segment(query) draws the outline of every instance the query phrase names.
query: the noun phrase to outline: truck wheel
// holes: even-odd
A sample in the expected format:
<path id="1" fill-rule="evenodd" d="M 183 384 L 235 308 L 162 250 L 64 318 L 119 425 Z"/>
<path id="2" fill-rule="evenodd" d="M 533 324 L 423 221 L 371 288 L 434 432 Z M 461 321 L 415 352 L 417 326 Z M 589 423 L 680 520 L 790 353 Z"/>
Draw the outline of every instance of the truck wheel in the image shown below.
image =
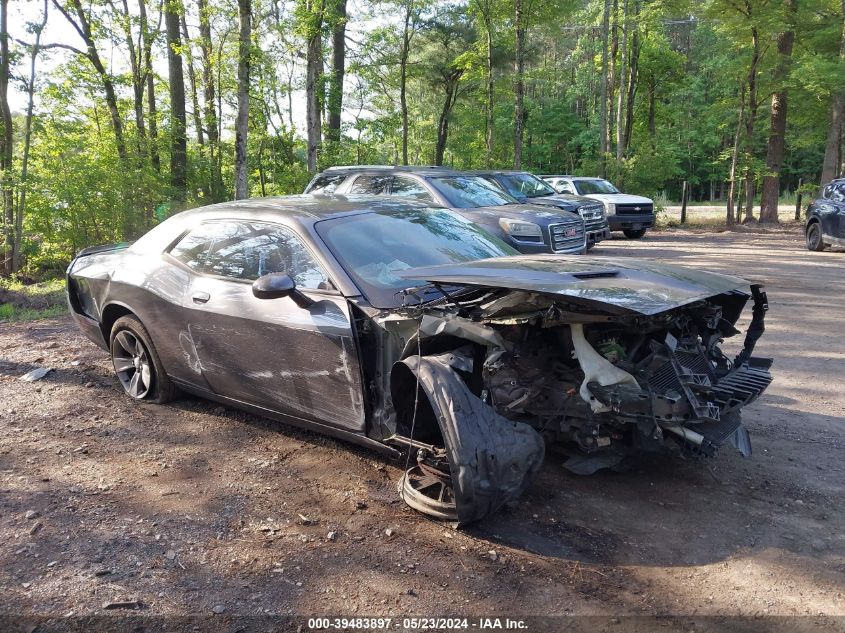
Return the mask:
<path id="1" fill-rule="evenodd" d="M 173 399 L 177 393 L 177 389 L 169 379 L 147 332 L 139 320 L 133 316 L 124 316 L 117 320 L 112 329 L 110 340 L 110 349 L 115 373 L 126 393 L 134 399 L 157 403 L 164 403 Z"/>
<path id="2" fill-rule="evenodd" d="M 622 231 L 626 237 L 630 239 L 639 239 L 643 237 L 646 233 L 646 229 L 639 229 L 635 230 L 629 229 Z"/>

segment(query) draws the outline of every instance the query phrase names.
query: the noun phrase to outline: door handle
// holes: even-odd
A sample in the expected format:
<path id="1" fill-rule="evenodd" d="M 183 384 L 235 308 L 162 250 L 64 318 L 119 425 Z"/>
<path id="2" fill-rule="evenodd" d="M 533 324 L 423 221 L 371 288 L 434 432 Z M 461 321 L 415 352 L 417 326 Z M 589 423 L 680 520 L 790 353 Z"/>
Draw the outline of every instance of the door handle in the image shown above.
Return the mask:
<path id="1" fill-rule="evenodd" d="M 210 297 L 210 294 L 206 292 L 195 292 L 192 297 L 193 302 L 199 304 L 203 304 L 209 301 Z"/>

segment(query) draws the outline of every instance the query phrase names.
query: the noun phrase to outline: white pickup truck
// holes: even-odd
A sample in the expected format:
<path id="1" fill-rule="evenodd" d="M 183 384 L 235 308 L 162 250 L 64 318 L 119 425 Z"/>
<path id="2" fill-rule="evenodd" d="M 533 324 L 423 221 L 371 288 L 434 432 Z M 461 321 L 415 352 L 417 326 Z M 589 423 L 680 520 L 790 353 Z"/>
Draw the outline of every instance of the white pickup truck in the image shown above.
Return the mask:
<path id="1" fill-rule="evenodd" d="M 604 204 L 610 231 L 623 231 L 626 237 L 636 239 L 643 237 L 647 229 L 654 226 L 655 220 L 652 200 L 646 197 L 621 193 L 613 184 L 601 178 L 564 175 L 544 175 L 540 177 L 550 184 L 557 192 L 583 196 L 599 200 Z"/>

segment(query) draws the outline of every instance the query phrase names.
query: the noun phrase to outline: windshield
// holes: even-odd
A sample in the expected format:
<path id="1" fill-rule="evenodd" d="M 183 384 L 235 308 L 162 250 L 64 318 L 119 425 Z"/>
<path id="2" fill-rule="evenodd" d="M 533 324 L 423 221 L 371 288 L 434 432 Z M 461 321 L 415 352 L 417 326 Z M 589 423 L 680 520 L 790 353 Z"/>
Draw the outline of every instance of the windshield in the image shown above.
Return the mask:
<path id="1" fill-rule="evenodd" d="M 535 176 L 528 174 L 508 174 L 498 176 L 497 181 L 504 187 L 506 191 L 517 199 L 542 197 L 556 194 L 555 190 L 549 185 Z"/>
<path id="2" fill-rule="evenodd" d="M 459 208 L 474 208 L 488 206 L 499 206 L 516 203 L 518 201 L 499 188 L 480 177 L 474 176 L 452 176 L 450 177 L 436 177 L 431 179 L 432 183 L 448 201 L 450 207 Z"/>
<path id="3" fill-rule="evenodd" d="M 620 193 L 612 183 L 602 179 L 588 179 L 586 180 L 572 180 L 579 195 L 599 194 L 613 194 Z"/>
<path id="4" fill-rule="evenodd" d="M 415 267 L 464 262 L 480 259 L 519 254 L 514 249 L 461 216 L 445 209 L 427 208 L 410 208 L 406 210 L 390 210 L 322 220 L 314 224 L 317 232 L 372 305 L 379 308 L 399 307 L 403 299 L 397 292 L 406 288 L 425 285 L 427 281 L 402 279 L 396 273 Z M 425 300 L 437 298 L 440 294 L 425 295 Z"/>

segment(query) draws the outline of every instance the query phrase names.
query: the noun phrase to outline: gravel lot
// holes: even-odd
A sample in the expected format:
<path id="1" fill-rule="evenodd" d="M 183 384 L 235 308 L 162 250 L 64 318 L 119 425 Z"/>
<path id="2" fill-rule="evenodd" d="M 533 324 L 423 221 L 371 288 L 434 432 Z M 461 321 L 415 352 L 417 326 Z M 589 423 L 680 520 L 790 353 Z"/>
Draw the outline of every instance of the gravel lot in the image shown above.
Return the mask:
<path id="1" fill-rule="evenodd" d="M 842 316 L 845 305 L 845 253 L 804 251 L 799 228 L 766 232 L 740 229 L 726 233 L 661 232 L 638 242 L 615 240 L 595 248 L 594 255 L 652 258 L 765 280 L 772 310 L 757 354 L 775 356 L 775 381 L 762 399 L 744 411 L 755 452 L 748 460 L 726 449 L 710 461 L 653 458 L 626 474 L 605 473 L 583 478 L 567 473 L 553 454 L 524 499 L 467 531 L 454 531 L 405 508 L 394 491 L 401 467 L 367 451 L 188 397 L 167 406 L 137 405 L 122 395 L 105 353 L 80 336 L 67 318 L 0 325 L 0 614 L 62 615 L 102 613 L 105 602 L 138 600 L 146 614 L 172 614 L 499 615 L 564 614 L 775 615 L 845 616 L 845 458 L 845 348 Z M 42 381 L 24 383 L 18 377 L 36 367 L 54 368 Z"/>

